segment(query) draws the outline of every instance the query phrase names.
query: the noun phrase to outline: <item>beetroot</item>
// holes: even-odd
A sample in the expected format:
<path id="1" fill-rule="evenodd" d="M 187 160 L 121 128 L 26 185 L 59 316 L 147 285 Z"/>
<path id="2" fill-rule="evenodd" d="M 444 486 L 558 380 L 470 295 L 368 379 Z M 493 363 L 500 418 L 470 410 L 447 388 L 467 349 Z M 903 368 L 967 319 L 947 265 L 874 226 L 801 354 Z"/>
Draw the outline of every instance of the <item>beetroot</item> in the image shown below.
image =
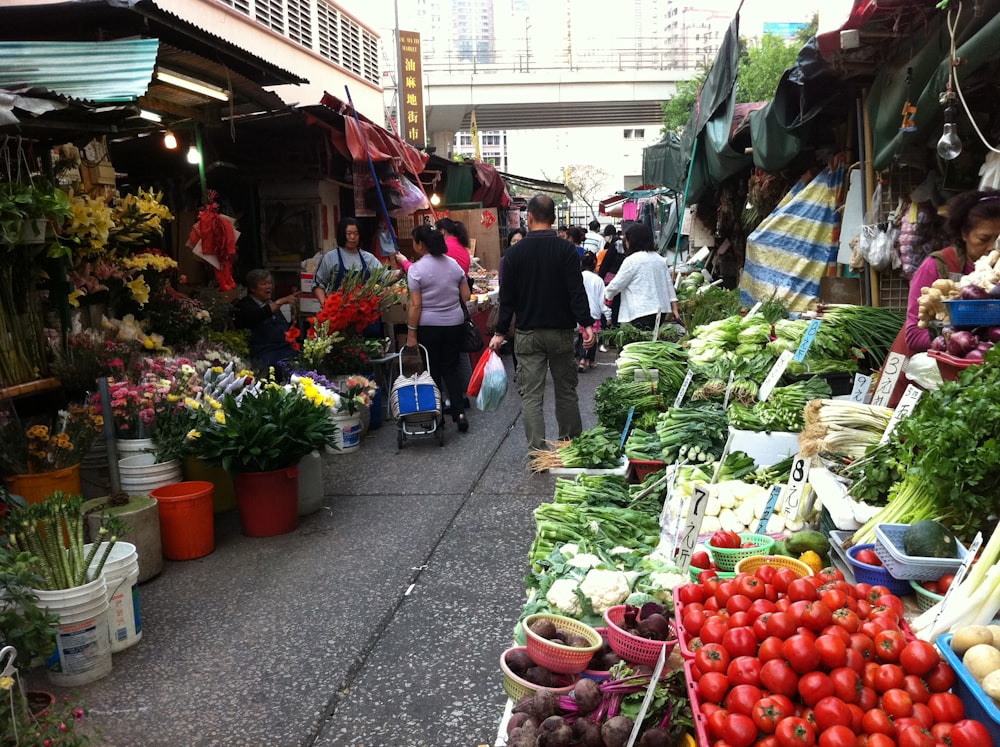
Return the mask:
<path id="1" fill-rule="evenodd" d="M 601 727 L 601 734 L 605 747 L 626 747 L 633 727 L 633 722 L 627 717 L 618 715 L 605 722 Z"/>
<path id="2" fill-rule="evenodd" d="M 569 747 L 572 740 L 572 729 L 560 715 L 553 715 L 543 721 L 539 728 L 540 733 L 538 740 L 539 747 Z"/>
<path id="3" fill-rule="evenodd" d="M 597 709 L 600 705 L 603 697 L 599 687 L 595 681 L 587 678 L 584 678 L 577 681 L 574 686 L 573 697 L 581 714 L 587 714 Z"/>

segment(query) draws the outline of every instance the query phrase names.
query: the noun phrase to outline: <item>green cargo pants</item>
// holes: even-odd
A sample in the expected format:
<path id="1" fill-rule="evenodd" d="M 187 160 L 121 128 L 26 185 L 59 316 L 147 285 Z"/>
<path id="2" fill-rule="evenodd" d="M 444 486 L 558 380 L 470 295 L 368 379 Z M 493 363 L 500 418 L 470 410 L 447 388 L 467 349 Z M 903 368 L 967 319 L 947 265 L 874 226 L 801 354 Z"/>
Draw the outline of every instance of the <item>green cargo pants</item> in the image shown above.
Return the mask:
<path id="1" fill-rule="evenodd" d="M 517 387 L 522 400 L 522 418 L 529 449 L 542 449 L 546 447 L 543 402 L 547 370 L 551 372 L 554 386 L 556 415 L 559 440 L 574 438 L 582 432 L 582 424 L 576 389 L 578 378 L 575 344 L 576 331 L 572 329 L 545 329 L 523 330 L 518 329 L 514 339 L 517 362 Z"/>

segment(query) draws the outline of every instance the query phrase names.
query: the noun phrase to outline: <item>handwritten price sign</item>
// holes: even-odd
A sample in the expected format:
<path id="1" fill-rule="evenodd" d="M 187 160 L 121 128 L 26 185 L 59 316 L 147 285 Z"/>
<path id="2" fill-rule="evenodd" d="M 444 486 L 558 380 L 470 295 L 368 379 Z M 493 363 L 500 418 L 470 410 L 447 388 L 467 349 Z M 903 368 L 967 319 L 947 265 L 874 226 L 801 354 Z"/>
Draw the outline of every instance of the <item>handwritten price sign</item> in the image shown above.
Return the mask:
<path id="1" fill-rule="evenodd" d="M 675 557 L 676 565 L 682 574 L 687 573 L 694 550 L 697 543 L 709 498 L 709 486 L 700 484 L 694 488 L 684 529 L 678 539 L 678 549 Z"/>
<path id="2" fill-rule="evenodd" d="M 893 391 L 902 372 L 907 358 L 902 354 L 893 352 L 888 355 L 871 402 L 872 405 L 887 407 Z"/>
<path id="3" fill-rule="evenodd" d="M 782 510 L 782 515 L 785 520 L 790 522 L 800 520 L 802 513 L 804 498 L 806 493 L 808 476 L 811 464 L 811 460 L 805 457 L 801 453 L 796 455 L 792 465 L 789 481 L 784 491 Z"/>
<path id="4" fill-rule="evenodd" d="M 884 443 L 888 441 L 900 421 L 904 418 L 910 415 L 922 397 L 923 391 L 911 384 L 908 385 L 895 409 L 891 418 L 879 442 Z"/>

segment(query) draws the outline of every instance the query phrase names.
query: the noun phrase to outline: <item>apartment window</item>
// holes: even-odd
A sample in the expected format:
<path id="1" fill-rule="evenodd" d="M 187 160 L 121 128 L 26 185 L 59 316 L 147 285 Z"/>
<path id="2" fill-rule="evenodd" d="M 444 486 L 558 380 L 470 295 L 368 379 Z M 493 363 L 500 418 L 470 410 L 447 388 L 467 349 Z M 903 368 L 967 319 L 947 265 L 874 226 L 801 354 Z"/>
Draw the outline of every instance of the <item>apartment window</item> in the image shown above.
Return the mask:
<path id="1" fill-rule="evenodd" d="M 307 47 L 312 48 L 312 26 L 309 0 L 287 0 L 287 35 L 290 40 Z"/>
<path id="2" fill-rule="evenodd" d="M 487 133 L 482 136 L 482 141 L 483 145 L 495 146 L 499 146 L 501 143 L 500 133 Z"/>
<path id="3" fill-rule="evenodd" d="M 250 0 L 220 0 L 226 5 L 246 15 L 250 16 Z"/>
<path id="4" fill-rule="evenodd" d="M 472 137 L 471 133 L 460 133 L 458 137 L 459 137 L 459 145 L 464 146 L 473 146 Z"/>
<path id="5" fill-rule="evenodd" d="M 284 11 L 281 0 L 257 0 L 255 4 L 255 20 L 259 23 L 277 32 L 284 33 Z"/>

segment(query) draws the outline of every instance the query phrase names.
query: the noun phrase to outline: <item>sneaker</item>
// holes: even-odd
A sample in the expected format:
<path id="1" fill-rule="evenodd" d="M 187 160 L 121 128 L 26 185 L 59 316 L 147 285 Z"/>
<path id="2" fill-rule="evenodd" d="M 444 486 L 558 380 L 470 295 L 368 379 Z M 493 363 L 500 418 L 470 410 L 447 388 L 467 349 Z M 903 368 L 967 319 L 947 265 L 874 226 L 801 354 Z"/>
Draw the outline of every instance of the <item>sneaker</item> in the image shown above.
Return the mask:
<path id="1" fill-rule="evenodd" d="M 583 365 L 578 365 L 578 372 L 584 372 L 587 370 L 585 366 Z"/>
<path id="2" fill-rule="evenodd" d="M 599 352 L 605 353 L 608 352 L 608 347 L 604 344 L 600 344 L 599 347 Z"/>

